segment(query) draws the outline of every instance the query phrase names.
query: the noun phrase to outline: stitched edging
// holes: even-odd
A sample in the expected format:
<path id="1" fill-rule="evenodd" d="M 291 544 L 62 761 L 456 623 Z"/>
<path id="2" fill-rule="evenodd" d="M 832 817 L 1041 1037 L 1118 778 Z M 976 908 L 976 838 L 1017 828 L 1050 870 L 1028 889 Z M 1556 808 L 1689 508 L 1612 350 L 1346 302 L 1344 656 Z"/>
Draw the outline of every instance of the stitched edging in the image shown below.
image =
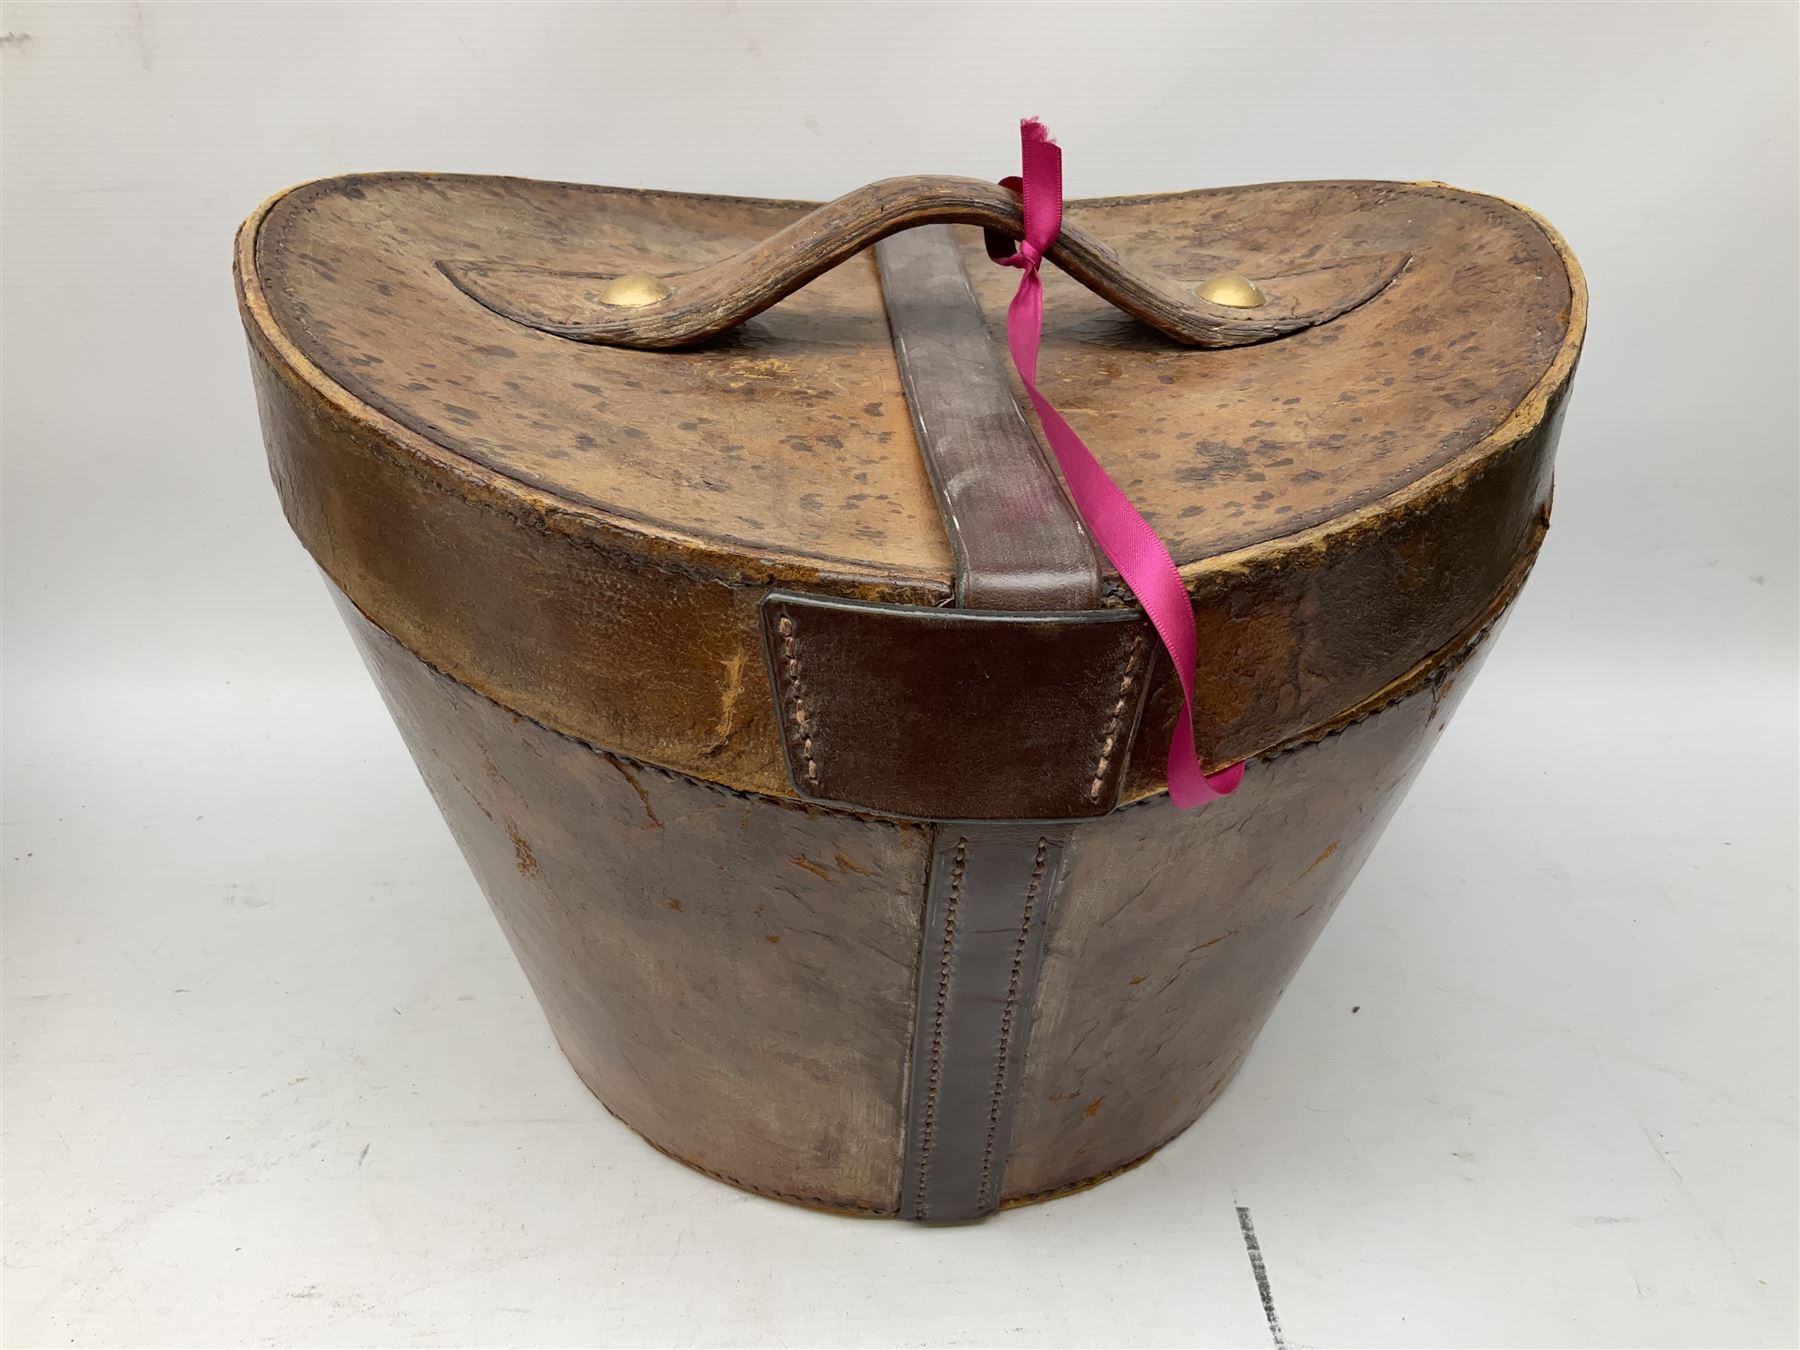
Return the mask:
<path id="1" fill-rule="evenodd" d="M 1192 1127 L 1219 1099 L 1246 1061 L 1249 1052 L 1247 1045 L 1236 1052 L 1225 1070 L 1203 1096 L 1194 1116 L 1133 1159 L 1090 1176 L 1047 1189 L 1003 1199 L 998 1207 L 1005 1209 L 1042 1202 L 1086 1190 L 1137 1167 Z"/>
<path id="2" fill-rule="evenodd" d="M 1025 956 L 1039 892 L 1046 869 L 1048 837 L 1039 837 L 1034 866 L 1025 894 L 1019 931 L 1015 946 L 1008 989 L 1001 1022 L 994 1083 L 990 1104 L 988 1129 L 985 1140 L 978 1193 L 978 1205 L 986 1209 L 991 1183 L 993 1158 L 1003 1105 L 1014 1020 L 1019 998 Z"/>
<path id="3" fill-rule="evenodd" d="M 1054 1187 L 1017 1196 L 1002 1198 L 998 1209 L 1005 1210 L 1037 1204 L 1085 1191 L 1139 1167 L 1198 1122 L 1194 1121 L 1184 1125 L 1152 1146 L 1143 1153 L 1128 1161 L 1081 1179 Z"/>
<path id="4" fill-rule="evenodd" d="M 940 1086 L 950 977 L 953 960 L 957 912 L 966 863 L 968 838 L 959 837 L 953 860 L 950 885 L 947 898 L 927 1081 L 927 1094 L 921 1118 L 919 1156 L 917 1166 L 918 1185 L 914 1208 L 916 1218 L 925 1218 L 926 1193 L 930 1159 L 934 1141 L 936 1109 Z"/>
<path id="5" fill-rule="evenodd" d="M 786 1192 L 754 1184 L 719 1170 L 707 1167 L 664 1146 L 622 1116 L 596 1094 L 596 1098 L 607 1112 L 646 1144 L 662 1155 L 698 1173 L 757 1195 L 815 1209 L 822 1209 L 852 1217 L 897 1217 L 897 1207 L 877 1206 L 859 1204 L 837 1197 Z"/>
<path id="6" fill-rule="evenodd" d="M 1327 722 L 1255 757 L 1265 763 L 1320 743 L 1366 721 L 1417 694 L 1427 686 L 1438 686 L 1456 674 L 1508 613 L 1535 564 L 1547 526 L 1539 524 L 1525 556 L 1509 578 L 1483 618 L 1473 630 L 1465 630 L 1465 635 L 1431 654 L 1398 682 L 1388 697 L 1335 722 Z"/>
<path id="7" fill-rule="evenodd" d="M 1109 716 L 1106 734 L 1103 740 L 1088 795 L 1091 801 L 1099 803 L 1110 762 L 1117 744 L 1122 720 L 1138 673 L 1140 659 L 1146 646 L 1143 635 L 1134 635 L 1125 663 L 1117 698 Z"/>
<path id="8" fill-rule="evenodd" d="M 799 734 L 805 766 L 803 781 L 816 791 L 820 789 L 818 769 L 801 686 L 801 670 L 797 644 L 797 628 L 790 615 L 784 613 L 778 619 L 777 628 L 782 641 L 782 653 L 784 677 L 795 730 Z"/>

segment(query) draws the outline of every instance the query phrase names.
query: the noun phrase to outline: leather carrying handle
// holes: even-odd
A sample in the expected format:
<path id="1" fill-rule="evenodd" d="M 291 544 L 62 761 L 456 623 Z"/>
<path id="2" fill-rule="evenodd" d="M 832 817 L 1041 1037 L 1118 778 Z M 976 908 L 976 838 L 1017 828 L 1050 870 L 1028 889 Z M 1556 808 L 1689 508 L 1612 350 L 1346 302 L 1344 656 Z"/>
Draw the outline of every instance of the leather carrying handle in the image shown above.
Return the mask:
<path id="1" fill-rule="evenodd" d="M 956 176 L 913 176 L 883 180 L 861 187 L 813 211 L 741 252 L 688 272 L 623 278 L 613 273 L 562 271 L 493 261 L 441 260 L 438 269 L 471 298 L 515 323 L 573 340 L 639 349 L 676 349 L 720 336 L 869 246 L 897 232 L 926 224 L 970 224 L 1017 238 L 1022 230 L 1020 199 L 999 184 Z M 1067 221 L 1047 256 L 1060 269 L 1123 311 L 1181 344 L 1216 348 L 1249 345 L 1317 326 L 1355 308 L 1381 291 L 1406 266 L 1408 255 L 1395 253 L 1349 257 L 1254 278 L 1265 300 L 1254 308 L 1232 307 L 1202 299 L 1197 289 L 1207 278 L 1171 278 L 1123 258 L 1076 222 Z"/>

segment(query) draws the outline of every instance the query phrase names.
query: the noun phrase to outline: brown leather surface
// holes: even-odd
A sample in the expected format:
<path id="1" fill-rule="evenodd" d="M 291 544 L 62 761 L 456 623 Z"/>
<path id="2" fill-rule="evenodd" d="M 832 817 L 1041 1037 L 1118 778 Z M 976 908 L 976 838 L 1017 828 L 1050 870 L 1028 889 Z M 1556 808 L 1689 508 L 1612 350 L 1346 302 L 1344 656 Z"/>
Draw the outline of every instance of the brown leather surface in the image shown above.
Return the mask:
<path id="1" fill-rule="evenodd" d="M 1414 675 L 1512 589 L 1533 561 L 1549 527 L 1554 461 L 1567 394 L 1564 386 L 1530 435 L 1441 486 L 1430 498 L 1371 515 L 1296 552 L 1284 567 L 1223 568 L 1201 575 L 1191 584 L 1200 654 L 1196 693 L 1195 737 L 1203 755 L 1215 766 L 1251 757 L 1338 724 L 1349 709 Z M 1164 786 L 1164 761 L 1146 747 L 1164 746 L 1175 725 L 1180 692 L 1165 663 L 1158 666 L 1123 795 L 1133 800 Z"/>
<path id="2" fill-rule="evenodd" d="M 1171 545 L 1193 599 L 1202 643 L 1197 739 L 1211 765 L 1262 755 L 1237 797 L 1185 815 L 1156 799 L 1067 827 L 909 826 L 892 817 L 1059 819 L 1157 793 L 1175 684 L 1114 578 L 1088 613 L 1090 571 L 1027 569 L 976 520 L 959 540 L 938 526 L 868 262 L 850 262 L 715 344 L 674 354 L 585 347 L 506 320 L 450 285 L 435 260 L 481 256 L 544 271 L 700 268 L 798 218 L 802 206 L 424 175 L 375 175 L 308 186 L 269 204 L 241 232 L 237 271 L 273 473 L 294 530 L 356 608 L 347 614 L 423 770 L 585 1082 L 659 1147 L 728 1181 L 821 1207 L 949 1219 L 1088 1182 L 1132 1162 L 1185 1126 L 1227 1079 L 1422 756 L 1462 654 L 1517 590 L 1546 528 L 1555 427 L 1585 323 L 1585 295 L 1566 249 L 1524 211 L 1431 184 L 1292 184 L 1073 205 L 1095 238 L 1168 277 L 1237 269 L 1265 277 L 1400 248 L 1413 260 L 1390 287 L 1325 327 L 1226 353 L 1177 349 L 1053 276 L 1042 382 Z M 994 334 L 1015 277 L 981 263 L 971 281 Z M 1009 595 L 1026 616 L 941 609 L 973 594 Z M 798 791 L 890 819 L 796 804 Z M 921 410 L 955 384 L 913 381 Z"/>
<path id="3" fill-rule="evenodd" d="M 279 198 L 241 232 L 238 274 L 274 475 L 292 525 L 327 573 L 385 630 L 470 687 L 575 737 L 741 789 L 791 796 L 757 608 L 769 589 L 927 606 L 950 598 L 949 553 L 905 411 L 871 266 L 844 265 L 710 349 L 673 354 L 598 349 L 515 328 L 458 293 L 430 262 L 502 236 L 545 265 L 648 267 L 651 256 L 699 264 L 768 235 L 801 207 L 482 179 L 381 174 L 311 186 Z M 1100 239 L 1172 276 L 1237 265 L 1261 275 L 1327 248 L 1406 248 L 1414 262 L 1382 295 L 1321 329 L 1230 352 L 1175 349 L 1092 309 L 1085 291 L 1052 276 L 1043 383 L 1183 560 L 1202 636 L 1201 748 L 1213 766 L 1309 736 L 1408 672 L 1482 611 L 1534 540 L 1548 493 L 1550 445 L 1541 428 L 1572 372 L 1586 301 L 1561 245 L 1526 213 L 1475 195 L 1421 185 L 1311 183 L 1072 205 Z M 1173 722 L 1174 681 L 1159 661 L 1142 737 L 1153 745 Z M 971 275 L 993 329 L 1015 277 L 981 262 Z M 1161 753 L 1135 756 L 1125 799 L 1158 790 Z"/>
<path id="4" fill-rule="evenodd" d="M 732 793 L 599 752 L 520 717 L 431 670 L 339 600 L 426 781 L 470 862 L 576 1071 L 613 1112 L 670 1155 L 729 1182 L 797 1203 L 869 1214 L 898 1213 L 929 830 Z M 1183 814 L 1159 799 L 1074 827 L 1038 984 L 1038 1002 L 1013 1109 L 1002 1202 L 1018 1202 L 1112 1173 L 1184 1129 L 1224 1085 L 1437 735 L 1473 668 L 1449 658 L 1413 693 L 1321 742 L 1257 763 L 1234 798 Z"/>
<path id="5" fill-rule="evenodd" d="M 1290 979 L 1364 862 L 1489 648 L 1484 644 L 1440 666 L 1432 679 L 1402 700 L 1322 741 L 1254 763 L 1234 796 L 1183 814 L 1162 797 L 1079 827 L 1041 968 L 1034 1028 L 1016 1099 L 1007 1181 L 1009 1197 L 1054 1190 L 1125 1165 L 1187 1128 L 1218 1095 L 1240 1065 Z"/>
<path id="6" fill-rule="evenodd" d="M 1108 611 L 1001 619 L 932 608 L 855 605 L 783 596 L 765 607 L 765 626 L 793 779 L 802 795 L 902 816 L 960 819 L 1062 819 L 1103 814 L 1116 799 L 1123 770 L 1128 800 L 1160 788 L 1179 693 L 1147 621 L 1103 622 Z M 1367 546 L 1319 568 L 1218 579 L 1195 602 L 1201 644 L 1196 737 L 1215 763 L 1229 763 L 1331 725 L 1370 694 L 1406 678 L 1508 589 L 1535 553 L 1546 528 L 1559 405 L 1537 436 L 1439 500 L 1431 516 L 1391 521 Z M 1136 698 L 1146 664 L 1160 675 L 1137 735 Z"/>
<path id="7" fill-rule="evenodd" d="M 1054 820 L 1101 815 L 1114 805 L 1144 694 L 1150 650 L 1140 623 L 1124 611 L 1093 611 L 1068 618 L 917 607 L 872 606 L 778 593 L 764 605 L 764 624 L 794 785 L 807 798 L 897 817 L 944 820 Z"/>
<path id="8" fill-rule="evenodd" d="M 325 571 L 384 629 L 464 684 L 574 737 L 740 789 L 792 797 L 758 606 L 772 585 L 870 599 L 841 576 L 769 565 L 727 583 L 704 552 L 670 546 L 645 552 L 541 497 L 477 475 L 447 474 L 391 445 L 383 431 L 322 400 L 254 343 L 252 353 L 270 465 L 290 523 Z M 1198 742 L 1215 765 L 1308 736 L 1411 671 L 1481 615 L 1540 538 L 1549 496 L 1554 439 L 1540 422 L 1525 435 L 1379 512 L 1200 568 L 1189 575 L 1201 642 Z M 1173 679 L 1158 660 L 1139 741 L 1155 748 L 1173 722 Z M 1160 752 L 1133 756 L 1124 800 L 1158 791 L 1164 764 Z"/>
<path id="9" fill-rule="evenodd" d="M 900 390 L 872 259 L 865 255 L 831 271 L 721 341 L 687 352 L 638 352 L 571 342 L 515 324 L 469 299 L 436 269 L 437 259 L 508 256 L 519 263 L 605 272 L 673 271 L 706 264 L 760 242 L 810 205 L 447 175 L 370 174 L 310 184 L 285 194 L 250 221 L 239 255 L 252 323 L 321 394 L 352 404 L 395 445 L 430 457 L 452 483 L 482 471 L 559 502 L 561 511 L 624 536 L 639 552 L 679 540 L 689 561 L 729 576 L 810 564 L 890 602 L 949 587 L 951 564 Z M 1437 184 L 1303 182 L 1071 203 L 1066 216 L 1122 256 L 1182 279 L 1233 269 L 1264 278 L 1341 256 L 1398 251 L 1412 258 L 1402 276 L 1367 304 L 1313 331 L 1227 352 L 1184 348 L 1138 325 L 1055 269 L 1048 268 L 1041 384 L 1186 565 L 1343 518 L 1510 434 L 1504 427 L 1578 342 L 1585 300 L 1569 279 L 1570 259 L 1539 221 L 1504 202 Z M 977 295 L 996 333 L 1019 276 L 986 260 L 978 230 L 958 227 Z"/>
<path id="10" fill-rule="evenodd" d="M 1029 1040 L 1035 989 L 1046 924 L 1063 877 L 1063 857 L 1072 827 L 988 826 L 937 829 L 929 878 L 911 1063 L 908 1135 L 900 1210 L 902 1217 L 932 1222 L 957 1222 L 976 1218 L 1000 1206 L 1011 1138 L 1012 1102 Z"/>
<path id="11" fill-rule="evenodd" d="M 608 755 L 542 728 L 437 674 L 372 625 L 334 589 L 340 608 L 429 787 L 478 879 L 574 1068 L 613 1113 L 683 1162 L 759 1190 L 815 1206 L 893 1212 L 900 1188 L 904 1098 L 928 831 L 745 797 Z"/>
<path id="12" fill-rule="evenodd" d="M 992 337 L 971 290 L 954 237 L 946 227 L 921 228 L 884 239 L 875 249 L 894 348 L 919 449 L 931 480 L 954 561 L 954 601 L 959 608 L 991 610 L 1084 610 L 1098 605 L 1100 559 L 1013 394 L 1009 363 Z"/>

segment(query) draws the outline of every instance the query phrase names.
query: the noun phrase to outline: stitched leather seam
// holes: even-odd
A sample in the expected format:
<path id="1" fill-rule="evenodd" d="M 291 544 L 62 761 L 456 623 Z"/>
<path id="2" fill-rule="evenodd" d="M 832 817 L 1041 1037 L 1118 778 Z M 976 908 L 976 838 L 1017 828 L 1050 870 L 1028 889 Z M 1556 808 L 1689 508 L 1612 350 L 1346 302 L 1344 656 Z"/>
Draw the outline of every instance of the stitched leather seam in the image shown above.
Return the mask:
<path id="1" fill-rule="evenodd" d="M 1039 837 L 1034 866 L 1025 895 L 1019 932 L 1015 945 L 1008 990 L 1002 1016 L 994 1082 L 978 1190 L 978 1202 L 981 1208 L 986 1209 L 992 1180 L 992 1166 L 1008 1074 L 1008 1060 L 1015 1016 L 1018 1004 L 1025 956 L 1039 892 L 1046 869 L 1048 838 Z"/>
<path id="2" fill-rule="evenodd" d="M 1120 727 L 1132 688 L 1136 681 L 1138 664 L 1145 647 L 1144 637 L 1138 635 L 1133 637 L 1132 644 L 1127 656 L 1117 698 L 1110 712 L 1106 731 L 1088 794 L 1090 801 L 1100 802 L 1108 769 L 1119 738 Z"/>
<path id="3" fill-rule="evenodd" d="M 795 729 L 799 735 L 805 764 L 804 781 L 815 790 L 820 789 L 818 769 L 801 686 L 801 675 L 797 644 L 796 626 L 790 616 L 784 613 L 779 619 L 777 627 L 782 640 L 783 667 L 789 690 L 789 698 Z"/>
<path id="4" fill-rule="evenodd" d="M 956 930 L 956 918 L 968 849 L 968 838 L 959 837 L 953 861 L 950 886 L 947 899 L 927 1082 L 927 1095 L 921 1121 L 917 1195 L 915 1201 L 915 1218 L 924 1219 L 926 1206 L 926 1187 L 934 1138 L 936 1106 L 940 1089 L 949 986 Z"/>

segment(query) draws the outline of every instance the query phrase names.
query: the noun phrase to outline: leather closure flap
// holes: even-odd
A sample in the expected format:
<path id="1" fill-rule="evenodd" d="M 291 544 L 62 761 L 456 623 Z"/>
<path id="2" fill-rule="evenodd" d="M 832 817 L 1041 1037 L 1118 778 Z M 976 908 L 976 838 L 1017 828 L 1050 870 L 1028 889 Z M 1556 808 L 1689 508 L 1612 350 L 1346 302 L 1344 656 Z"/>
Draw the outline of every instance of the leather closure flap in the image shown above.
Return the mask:
<path id="1" fill-rule="evenodd" d="M 887 816 L 928 820 L 1074 820 L 1101 816 L 1113 810 L 1141 711 L 1154 647 L 1141 615 L 1129 610 L 1017 613 L 871 604 L 776 592 L 761 605 L 764 635 L 791 779 L 798 794 L 808 800 Z"/>

